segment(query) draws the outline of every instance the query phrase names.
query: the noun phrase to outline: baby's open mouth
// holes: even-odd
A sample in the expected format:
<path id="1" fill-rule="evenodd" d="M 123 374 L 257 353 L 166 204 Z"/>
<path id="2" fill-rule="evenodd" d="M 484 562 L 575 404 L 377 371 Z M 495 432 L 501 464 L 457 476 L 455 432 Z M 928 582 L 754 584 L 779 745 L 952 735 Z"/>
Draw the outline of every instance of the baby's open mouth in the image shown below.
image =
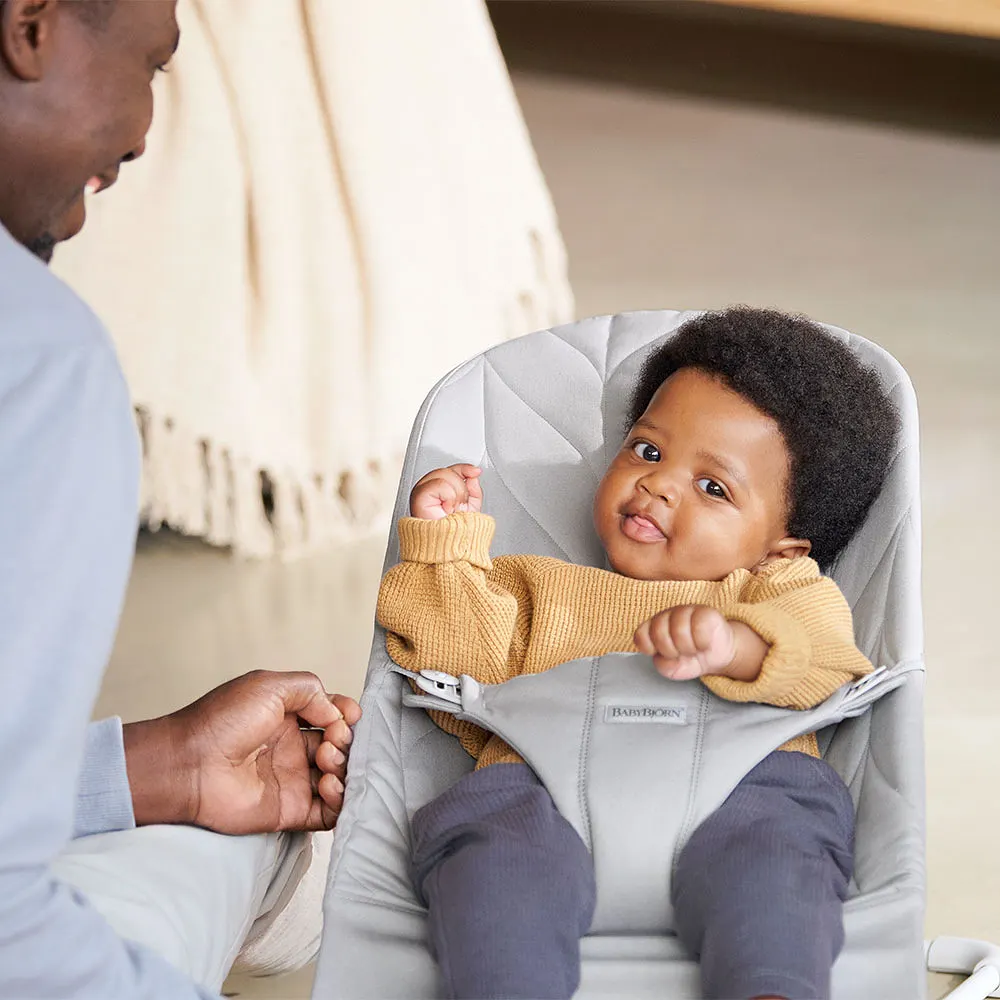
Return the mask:
<path id="1" fill-rule="evenodd" d="M 652 543 L 664 541 L 666 537 L 664 533 L 656 523 L 649 517 L 638 513 L 632 514 L 626 513 L 623 518 L 622 527 L 623 533 L 632 540 L 644 543 Z"/>

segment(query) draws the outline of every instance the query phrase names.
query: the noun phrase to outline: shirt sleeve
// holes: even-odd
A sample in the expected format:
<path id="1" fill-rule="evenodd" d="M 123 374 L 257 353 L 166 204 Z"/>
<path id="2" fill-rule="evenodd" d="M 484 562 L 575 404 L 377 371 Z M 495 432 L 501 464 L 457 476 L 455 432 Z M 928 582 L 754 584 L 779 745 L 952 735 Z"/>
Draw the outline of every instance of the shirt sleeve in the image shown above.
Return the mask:
<path id="1" fill-rule="evenodd" d="M 528 626 L 526 593 L 523 580 L 508 561 L 506 572 L 497 572 L 488 552 L 496 524 L 490 516 L 476 512 L 461 512 L 434 521 L 405 517 L 398 524 L 401 562 L 388 571 L 381 584 L 377 606 L 377 619 L 386 631 L 387 651 L 395 662 L 412 671 L 431 669 L 469 675 L 487 683 L 498 683 L 519 672 Z M 500 740 L 472 723 L 442 712 L 430 711 L 432 721 L 457 738 L 468 754 L 480 761 L 484 748 L 492 742 L 501 759 L 521 760 Z"/>
<path id="2" fill-rule="evenodd" d="M 514 640 L 518 630 L 520 602 L 506 579 L 497 581 L 488 552 L 495 525 L 491 516 L 476 512 L 461 512 L 436 520 L 402 518 L 398 525 L 401 562 L 388 571 L 380 586 L 376 616 L 387 632 L 387 650 L 396 663 L 416 672 L 426 668 L 467 674 L 485 683 L 499 683 L 516 672 Z"/>
<path id="3" fill-rule="evenodd" d="M 36 298 L 47 305 L 26 316 L 14 315 L 8 302 L 0 351 L 0 479 L 3 489 L 0 547 L 0 762 L 0 996 L 117 1000 L 190 1000 L 210 997 L 159 956 L 119 938 L 83 895 L 54 878 L 50 864 L 70 839 L 81 816 L 77 789 L 92 789 L 107 806 L 122 793 L 121 757 L 112 762 L 110 727 L 95 729 L 88 740 L 88 721 L 112 644 L 128 580 L 137 527 L 139 455 L 128 395 L 112 348 L 95 320 L 56 307 L 42 286 Z M 104 764 L 80 770 L 89 750 Z M 69 324 L 65 337 L 50 333 L 61 320 Z"/>
<path id="4" fill-rule="evenodd" d="M 856 647 L 850 608 L 833 579 L 821 575 L 815 561 L 804 557 L 792 560 L 781 560 L 752 580 L 741 602 L 721 609 L 729 620 L 743 622 L 770 645 L 757 678 L 746 682 L 722 676 L 706 676 L 701 679 L 716 695 L 731 701 L 762 703 L 801 710 L 815 707 L 844 685 L 870 673 L 874 667 Z"/>
<path id="5" fill-rule="evenodd" d="M 89 724 L 87 728 L 80 777 L 77 785 L 73 837 L 77 838 L 99 833 L 131 829 L 135 826 L 131 795 L 127 774 L 121 721 L 117 716 Z"/>

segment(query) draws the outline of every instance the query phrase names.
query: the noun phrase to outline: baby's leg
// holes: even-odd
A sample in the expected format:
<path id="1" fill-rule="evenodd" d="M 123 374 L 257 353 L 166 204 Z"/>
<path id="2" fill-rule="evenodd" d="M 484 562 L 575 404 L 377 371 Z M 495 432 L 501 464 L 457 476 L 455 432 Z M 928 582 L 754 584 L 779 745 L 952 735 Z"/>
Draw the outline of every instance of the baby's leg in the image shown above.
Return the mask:
<path id="1" fill-rule="evenodd" d="M 428 907 L 431 939 L 450 998 L 570 998 L 578 986 L 580 970 L 579 939 L 590 929 L 596 893 L 592 859 L 573 827 L 560 815 L 547 791 L 527 765 L 502 763 L 471 773 L 413 817 L 412 873 L 415 886 Z"/>
<path id="2" fill-rule="evenodd" d="M 843 944 L 843 905 L 853 865 L 854 812 L 849 792 L 839 776 L 824 762 L 799 752 L 774 751 L 749 773 L 720 808 L 703 822 L 682 850 L 672 885 L 678 936 L 700 960 L 705 998 L 785 997 L 794 1000 L 824 1000 L 830 996 L 830 969 Z"/>

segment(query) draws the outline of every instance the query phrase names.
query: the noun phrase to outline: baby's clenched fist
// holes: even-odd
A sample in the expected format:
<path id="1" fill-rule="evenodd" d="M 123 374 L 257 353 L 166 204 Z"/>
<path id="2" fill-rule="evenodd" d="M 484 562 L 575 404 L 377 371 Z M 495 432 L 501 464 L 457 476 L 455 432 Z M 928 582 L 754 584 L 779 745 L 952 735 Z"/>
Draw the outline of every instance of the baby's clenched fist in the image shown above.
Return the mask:
<path id="1" fill-rule="evenodd" d="M 458 464 L 434 470 L 421 478 L 414 487 L 410 496 L 410 516 L 423 519 L 441 519 L 452 513 L 470 511 L 480 512 L 482 508 L 483 493 L 479 481 L 483 469 L 467 464 Z"/>
<path id="2" fill-rule="evenodd" d="M 736 636 L 732 625 L 717 609 L 700 605 L 683 605 L 662 611 L 641 625 L 635 634 L 634 641 L 640 652 L 652 656 L 656 669 L 667 678 L 674 680 L 688 680 L 702 676 L 725 673 L 732 663 L 736 653 Z"/>

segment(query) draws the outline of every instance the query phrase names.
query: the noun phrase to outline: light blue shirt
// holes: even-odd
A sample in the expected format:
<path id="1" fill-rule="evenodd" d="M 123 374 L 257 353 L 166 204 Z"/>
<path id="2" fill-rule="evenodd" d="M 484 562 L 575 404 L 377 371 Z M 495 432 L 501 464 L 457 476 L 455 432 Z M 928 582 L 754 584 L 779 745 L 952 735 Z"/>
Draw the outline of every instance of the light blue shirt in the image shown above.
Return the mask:
<path id="1" fill-rule="evenodd" d="M 131 566 L 137 527 L 140 457 L 128 393 L 115 351 L 105 330 L 84 303 L 0 227 L 0 997 L 105 1000 L 191 1000 L 209 997 L 157 955 L 119 938 L 81 894 L 54 879 L 50 865 L 72 836 L 134 826 L 119 720 L 87 725 L 113 643 Z"/>
<path id="2" fill-rule="evenodd" d="M 130 789 L 126 770 L 121 719 L 110 718 L 89 724 L 86 732 L 84 750 L 77 787 L 73 831 L 74 838 L 98 833 L 130 829 L 135 826 Z"/>

